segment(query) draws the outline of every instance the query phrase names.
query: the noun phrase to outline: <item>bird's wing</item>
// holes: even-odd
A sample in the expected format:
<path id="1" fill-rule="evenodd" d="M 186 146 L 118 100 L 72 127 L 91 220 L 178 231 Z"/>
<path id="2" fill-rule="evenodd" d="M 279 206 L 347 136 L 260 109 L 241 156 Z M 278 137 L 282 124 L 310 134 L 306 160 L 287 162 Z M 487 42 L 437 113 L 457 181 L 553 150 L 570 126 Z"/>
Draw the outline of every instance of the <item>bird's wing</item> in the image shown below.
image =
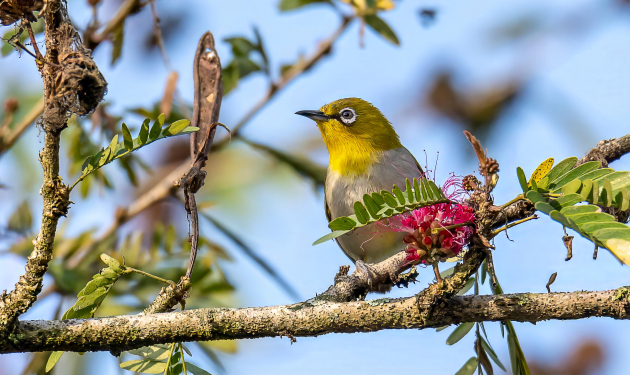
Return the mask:
<path id="1" fill-rule="evenodd" d="M 330 222 L 332 218 L 331 212 L 326 198 L 326 191 L 324 194 L 325 198 L 325 202 L 324 200 L 325 206 L 325 212 L 328 222 Z M 323 189 L 326 190 L 326 187 Z"/>
<path id="2" fill-rule="evenodd" d="M 421 173 L 422 174 L 424 174 L 424 171 L 415 157 L 409 150 L 405 148 L 409 154 L 413 159 L 417 167 Z"/>

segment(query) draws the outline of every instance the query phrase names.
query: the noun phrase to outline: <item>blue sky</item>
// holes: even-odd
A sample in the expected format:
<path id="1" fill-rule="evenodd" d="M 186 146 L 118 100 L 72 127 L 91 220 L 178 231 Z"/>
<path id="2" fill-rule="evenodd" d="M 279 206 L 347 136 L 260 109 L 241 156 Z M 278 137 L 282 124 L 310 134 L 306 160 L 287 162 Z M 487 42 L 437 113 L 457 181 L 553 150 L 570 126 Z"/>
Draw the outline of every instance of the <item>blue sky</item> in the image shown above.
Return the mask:
<path id="1" fill-rule="evenodd" d="M 436 71 L 453 69 L 457 88 L 468 90 L 515 78 L 526 81 L 521 99 L 498 120 L 496 129 L 484 144 L 501 165 L 500 183 L 495 193 L 496 203 L 511 200 L 519 191 L 515 170 L 520 165 L 529 174 L 543 159 L 580 156 L 601 139 L 624 135 L 630 115 L 630 75 L 627 70 L 630 63 L 628 11 L 612 1 L 466 1 L 399 1 L 395 10 L 382 15 L 398 34 L 402 47 L 395 47 L 367 30 L 364 49 L 359 47 L 358 24 L 352 25 L 335 45 L 333 54 L 284 90 L 249 123 L 243 135 L 286 151 L 305 154 L 325 165 L 328 157 L 313 123 L 292 114 L 299 109 L 313 109 L 338 98 L 356 96 L 372 102 L 392 121 L 406 147 L 422 162 L 425 151 L 432 166 L 439 151 L 437 181 L 443 181 L 451 171 L 464 176 L 477 168 L 459 127 L 431 111 L 422 99 Z M 235 208 L 230 204 L 229 181 L 210 198 L 218 200 L 213 213 L 234 230 L 246 232 L 248 242 L 277 267 L 305 299 L 328 288 L 339 266 L 349 262 L 333 241 L 313 248 L 310 243 L 328 230 L 323 212 L 323 194 L 285 167 L 266 160 L 256 162 L 261 169 L 241 167 L 251 185 L 245 190 L 257 198 Z M 361 374 L 391 371 L 452 375 L 473 353 L 473 334 L 452 347 L 443 344 L 451 329 L 437 333 L 433 330 L 386 331 L 367 334 L 336 334 L 313 338 L 300 338 L 292 346 L 287 338 L 240 341 L 238 355 L 221 355 L 229 374 L 336 373 Z M 180 90 L 185 99 L 192 100 L 192 61 L 198 38 L 208 29 L 214 33 L 223 62 L 229 61 L 230 51 L 223 38 L 236 35 L 253 36 L 252 25 L 260 28 L 275 72 L 281 64 L 294 61 L 300 53 L 308 54 L 337 27 L 340 18 L 325 7 L 279 14 L 275 1 L 248 1 L 212 2 L 199 0 L 185 2 L 190 11 L 175 43 L 167 45 L 172 64 L 180 74 Z M 602 290 L 630 284 L 630 268 L 621 265 L 604 249 L 596 262 L 591 259 L 592 244 L 577 237 L 574 242 L 574 258 L 566 263 L 561 228 L 543 215 L 540 219 L 510 230 L 511 241 L 500 235 L 496 240 L 495 264 L 505 292 L 544 292 L 550 273 L 559 272 L 553 291 Z M 611 359 L 602 375 L 624 374 L 630 327 L 624 322 L 595 318 L 577 321 L 515 324 L 526 357 L 552 362 L 570 352 L 573 343 L 588 337 L 598 337 L 605 345 Z M 108 98 L 119 109 L 150 105 L 160 99 L 167 73 L 156 53 L 150 59 L 142 58 L 134 28 L 150 27 L 151 15 L 146 8 L 127 25 L 123 59 L 113 67 L 109 66 L 110 45 L 102 45 L 94 55 L 109 83 Z M 255 266 L 236 252 L 236 261 L 224 265 L 238 290 L 240 306 L 279 305 L 293 302 Z M 232 125 L 265 93 L 266 81 L 262 76 L 245 80 L 223 101 L 221 122 Z M 72 228 L 78 232 L 89 226 L 106 226 L 116 208 L 108 200 L 116 192 L 92 197 L 71 211 Z M 0 80 L 18 77 L 26 88 L 35 90 L 42 85 L 27 56 L 14 56 L 0 60 Z M 527 16 L 539 24 L 539 31 L 514 44 L 496 45 L 497 28 Z M 11 192 L 0 191 L 0 214 L 11 212 L 25 194 L 17 181 Z M 0 289 L 11 288 L 22 269 L 22 260 L 3 256 L 8 271 L 0 279 Z M 26 157 L 34 157 L 42 140 L 34 128 L 19 141 Z M 488 324 L 492 343 L 503 362 L 508 363 L 507 346 L 495 324 Z M 433 277 L 430 269 L 420 271 L 420 282 L 407 290 L 394 290 L 393 296 L 413 295 L 427 285 Z M 423 6 L 437 9 L 437 18 L 431 27 L 422 27 L 417 13 Z M 70 13 L 80 27 L 88 12 L 83 2 L 70 2 Z M 0 159 L 0 172 L 10 175 L 19 173 L 13 154 Z M 158 13 L 180 11 L 183 3 L 157 0 Z M 46 318 L 52 314 L 46 302 L 27 314 L 29 318 Z M 629 159 L 612 164 L 618 170 L 630 169 Z M 245 148 L 235 143 L 226 155 L 236 155 Z M 230 244 L 209 228 L 201 228 L 222 243 Z M 144 158 L 156 158 L 155 149 L 142 150 Z M 109 354 L 97 355 L 114 370 L 114 362 L 105 360 Z M 219 180 L 208 184 L 222 187 Z"/>

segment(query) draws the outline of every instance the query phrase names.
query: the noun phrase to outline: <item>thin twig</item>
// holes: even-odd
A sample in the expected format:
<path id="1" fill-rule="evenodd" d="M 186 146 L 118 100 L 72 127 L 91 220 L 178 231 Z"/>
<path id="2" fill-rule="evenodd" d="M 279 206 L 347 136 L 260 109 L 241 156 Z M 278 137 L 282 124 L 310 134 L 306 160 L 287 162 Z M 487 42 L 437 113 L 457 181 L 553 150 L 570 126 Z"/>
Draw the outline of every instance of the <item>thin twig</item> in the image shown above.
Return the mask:
<path id="1" fill-rule="evenodd" d="M 33 57 L 37 60 L 38 60 L 38 57 L 19 41 L 14 41 L 15 45 L 19 47 L 23 50 L 28 54 Z"/>
<path id="2" fill-rule="evenodd" d="M 13 145 L 31 124 L 43 113 L 45 103 L 43 97 L 38 103 L 33 106 L 29 112 L 23 117 L 7 135 L 0 138 L 0 156 L 6 151 L 10 149 Z"/>
<path id="3" fill-rule="evenodd" d="M 158 47 L 161 53 L 162 58 L 167 70 L 172 71 L 168 55 L 166 51 L 164 43 L 161 29 L 159 25 L 160 20 L 157 13 L 155 3 L 154 1 L 151 1 L 150 5 L 152 13 L 153 19 L 153 26 L 156 39 Z"/>
<path id="4" fill-rule="evenodd" d="M 134 272 L 151 278 L 166 284 L 169 285 L 176 285 L 173 281 L 165 279 L 160 277 L 141 270 L 136 269 L 131 267 L 125 266 L 125 269 L 129 272 Z"/>
<path id="5" fill-rule="evenodd" d="M 38 61 L 44 61 L 44 59 L 38 47 L 36 39 L 34 33 L 30 24 L 31 23 L 27 21 L 26 23 L 26 27 L 33 47 Z"/>
<path id="6" fill-rule="evenodd" d="M 96 45 L 103 41 L 107 39 L 111 33 L 119 27 L 122 27 L 127 17 L 137 11 L 139 7 L 146 5 L 146 1 L 144 4 L 137 0 L 126 0 L 119 8 L 115 16 L 110 20 L 101 33 L 95 36 L 91 36 L 90 39 L 92 43 L 92 49 Z"/>
<path id="7" fill-rule="evenodd" d="M 515 221 L 506 225 L 505 226 L 495 230 L 492 233 L 493 236 L 495 236 L 502 231 L 506 230 L 520 224 L 533 219 L 537 219 L 538 217 L 537 215 L 533 215 L 526 218 Z"/>

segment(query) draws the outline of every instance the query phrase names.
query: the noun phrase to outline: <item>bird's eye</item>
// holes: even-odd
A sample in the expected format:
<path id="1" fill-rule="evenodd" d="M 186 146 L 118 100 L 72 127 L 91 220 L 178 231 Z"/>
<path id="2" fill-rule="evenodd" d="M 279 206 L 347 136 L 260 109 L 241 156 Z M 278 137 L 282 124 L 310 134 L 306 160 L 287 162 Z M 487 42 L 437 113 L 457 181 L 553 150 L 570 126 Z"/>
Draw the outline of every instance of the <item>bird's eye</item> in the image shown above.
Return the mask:
<path id="1" fill-rule="evenodd" d="M 356 120 L 356 115 L 355 111 L 351 108 L 345 108 L 340 111 L 340 117 L 341 121 L 347 125 L 351 124 L 352 123 Z"/>

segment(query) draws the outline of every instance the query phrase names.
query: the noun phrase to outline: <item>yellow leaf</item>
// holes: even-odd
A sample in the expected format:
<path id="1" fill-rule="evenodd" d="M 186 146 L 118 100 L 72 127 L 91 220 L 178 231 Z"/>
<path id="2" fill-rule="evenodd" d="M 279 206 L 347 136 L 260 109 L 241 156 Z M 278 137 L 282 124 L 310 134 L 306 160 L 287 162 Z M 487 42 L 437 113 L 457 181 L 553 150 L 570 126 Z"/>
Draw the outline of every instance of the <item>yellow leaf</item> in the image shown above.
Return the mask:
<path id="1" fill-rule="evenodd" d="M 548 158 L 538 166 L 531 176 L 528 182 L 528 185 L 531 185 L 531 181 L 533 180 L 537 183 L 550 171 L 554 163 L 554 158 Z"/>
<path id="2" fill-rule="evenodd" d="M 379 11 L 387 11 L 391 10 L 396 6 L 392 0 L 376 0 L 373 6 L 368 6 L 368 2 L 365 0 L 340 0 L 343 2 L 352 6 L 356 11 L 357 15 L 370 15 L 374 14 Z"/>
<path id="3" fill-rule="evenodd" d="M 390 0 L 378 0 L 376 6 L 378 10 L 387 11 L 392 10 L 395 6 L 395 4 Z"/>
<path id="4" fill-rule="evenodd" d="M 630 265 L 630 241 L 622 239 L 610 239 L 605 242 L 607 247 L 620 261 L 627 265 Z"/>
<path id="5" fill-rule="evenodd" d="M 235 340 L 217 340 L 213 341 L 208 341 L 203 343 L 213 349 L 232 354 L 237 352 L 237 341 Z"/>

